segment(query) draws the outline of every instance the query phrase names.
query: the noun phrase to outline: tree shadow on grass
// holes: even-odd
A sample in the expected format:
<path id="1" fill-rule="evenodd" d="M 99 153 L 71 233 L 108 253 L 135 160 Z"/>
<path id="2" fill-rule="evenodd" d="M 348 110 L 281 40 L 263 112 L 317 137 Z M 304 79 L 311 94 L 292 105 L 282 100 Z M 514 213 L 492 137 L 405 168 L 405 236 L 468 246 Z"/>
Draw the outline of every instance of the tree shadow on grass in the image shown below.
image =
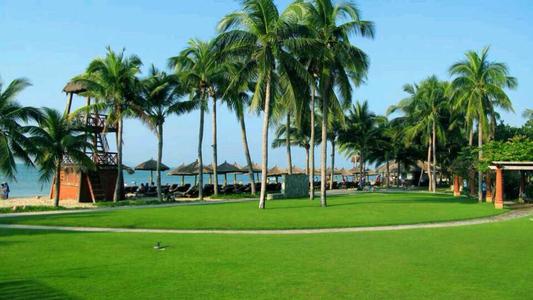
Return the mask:
<path id="1" fill-rule="evenodd" d="M 41 282 L 34 280 L 7 280 L 5 281 L 0 281 L 0 299 L 8 299 L 12 300 L 23 299 L 38 299 L 42 300 L 57 299 L 78 299 L 64 292 L 57 289 L 51 287 Z"/>

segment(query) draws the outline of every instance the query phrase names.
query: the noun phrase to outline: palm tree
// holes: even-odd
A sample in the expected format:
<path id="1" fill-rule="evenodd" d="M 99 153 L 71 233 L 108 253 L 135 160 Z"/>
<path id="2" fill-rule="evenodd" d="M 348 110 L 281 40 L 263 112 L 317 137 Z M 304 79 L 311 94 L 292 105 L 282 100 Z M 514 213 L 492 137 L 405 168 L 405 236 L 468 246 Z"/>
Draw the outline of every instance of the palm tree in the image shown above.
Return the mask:
<path id="1" fill-rule="evenodd" d="M 239 123 L 241 130 L 241 138 L 243 146 L 243 150 L 247 164 L 248 172 L 251 188 L 251 194 L 256 195 L 256 190 L 253 165 L 250 154 L 248 143 L 244 114 L 245 108 L 250 106 L 251 98 L 248 92 L 253 85 L 246 76 L 242 76 L 241 71 L 243 63 L 239 61 L 235 61 L 226 64 L 227 68 L 226 77 L 222 85 L 227 87 L 223 95 L 224 100 L 230 110 L 234 111 Z"/>
<path id="2" fill-rule="evenodd" d="M 157 190 L 159 201 L 162 201 L 161 182 L 161 168 L 163 148 L 163 135 L 164 124 L 167 117 L 172 114 L 181 115 L 195 108 L 198 102 L 192 101 L 179 101 L 183 93 L 181 83 L 176 75 L 168 75 L 164 72 L 157 70 L 153 64 L 149 72 L 149 76 L 141 81 L 142 88 L 139 99 L 132 106 L 135 111 L 144 122 L 155 132 L 158 142 L 157 167 Z"/>
<path id="3" fill-rule="evenodd" d="M 386 164 L 386 174 L 385 183 L 387 188 L 390 188 L 390 159 L 392 158 L 394 151 L 394 137 L 395 131 L 400 130 L 393 127 L 393 123 L 388 120 L 386 116 L 378 116 L 377 118 L 378 126 L 375 131 L 377 134 L 375 140 L 373 140 L 369 150 L 367 154 L 367 160 L 371 163 L 376 163 L 376 165 Z"/>
<path id="4" fill-rule="evenodd" d="M 89 136 L 83 132 L 84 130 L 70 123 L 67 117 L 56 110 L 48 108 L 43 108 L 42 117 L 39 119 L 38 126 L 32 126 L 29 130 L 30 135 L 29 139 L 34 146 L 35 156 L 35 162 L 39 169 L 41 181 L 49 181 L 54 175 L 55 179 L 54 182 L 55 186 L 54 191 L 54 206 L 59 207 L 60 185 L 60 174 L 65 158 L 71 163 L 83 169 L 90 169 L 94 168 L 93 162 L 85 153 L 85 149 L 91 149 L 92 145 L 88 140 Z"/>
<path id="5" fill-rule="evenodd" d="M 523 118 L 528 119 L 533 119 L 533 109 L 526 109 L 523 113 L 523 115 L 522 113 Z"/>
<path id="6" fill-rule="evenodd" d="M 517 87 L 517 82 L 516 78 L 509 76 L 509 71 L 507 67 L 504 63 L 494 62 L 489 61 L 488 56 L 489 47 L 485 47 L 480 53 L 473 51 L 469 51 L 465 53 L 466 58 L 452 65 L 449 70 L 450 74 L 454 77 L 452 84 L 453 91 L 452 96 L 455 102 L 455 108 L 464 110 L 467 123 L 473 124 L 474 119 L 477 124 L 478 137 L 479 159 L 481 159 L 483 154 L 482 151 L 483 137 L 487 132 L 489 120 L 495 113 L 495 108 L 500 108 L 507 111 L 512 111 L 512 105 L 511 101 L 505 92 L 505 88 L 513 89 Z M 482 184 L 483 174 L 481 170 L 478 171 L 478 198 L 481 203 L 482 200 Z"/>
<path id="7" fill-rule="evenodd" d="M 345 125 L 344 123 L 344 115 L 342 115 L 343 117 L 341 118 L 331 118 L 332 122 L 330 124 L 329 132 L 328 134 L 332 149 L 331 152 L 331 161 L 330 182 L 330 190 L 334 189 L 333 188 L 335 171 L 335 159 L 336 145 L 340 133 L 343 129 Z"/>
<path id="8" fill-rule="evenodd" d="M 304 13 L 304 18 L 307 25 L 314 33 L 314 37 L 318 44 L 314 52 L 312 65 L 318 81 L 318 91 L 321 98 L 322 123 L 321 176 L 321 203 L 323 207 L 327 206 L 326 195 L 326 171 L 327 149 L 328 110 L 334 107 L 344 107 L 351 103 L 352 82 L 356 86 L 360 84 L 365 75 L 368 68 L 368 59 L 364 52 L 350 43 L 349 37 L 356 34 L 366 37 L 373 37 L 374 28 L 372 23 L 361 19 L 359 10 L 353 3 L 347 2 L 336 3 L 332 0 L 313 0 L 309 2 L 298 2 Z"/>
<path id="9" fill-rule="evenodd" d="M 339 132 L 339 151 L 349 158 L 357 154 L 359 158 L 359 166 L 361 176 L 364 176 L 365 170 L 364 163 L 368 160 L 367 156 L 370 150 L 374 147 L 374 143 L 378 140 L 379 135 L 378 126 L 381 117 L 370 111 L 367 100 L 361 103 L 358 101 L 349 111 L 345 121 L 346 126 Z"/>
<path id="10" fill-rule="evenodd" d="M 218 82 L 222 77 L 225 71 L 225 68 L 220 59 L 218 49 L 213 41 L 204 42 L 197 39 L 193 39 L 188 42 L 188 47 L 183 50 L 179 55 L 169 59 L 169 65 L 175 69 L 176 73 L 182 80 L 189 92 L 191 101 L 196 100 L 200 109 L 200 120 L 198 150 L 198 162 L 203 167 L 203 158 L 202 151 L 204 124 L 204 115 L 209 97 L 213 98 L 213 157 L 212 166 L 214 178 L 214 194 L 218 194 L 217 152 L 217 123 L 216 104 L 219 93 Z M 203 168 L 199 168 L 199 198 L 203 201 Z"/>
<path id="11" fill-rule="evenodd" d="M 262 146 L 262 167 L 261 190 L 259 204 L 259 208 L 265 208 L 268 161 L 268 131 L 273 99 L 280 90 L 278 83 L 290 89 L 283 91 L 295 94 L 299 92 L 300 82 L 295 78 L 304 78 L 308 80 L 308 75 L 305 69 L 300 63 L 289 51 L 297 48 L 301 49 L 312 44 L 311 40 L 305 38 L 308 32 L 306 28 L 294 22 L 290 14 L 280 14 L 273 0 L 243 0 L 241 10 L 228 14 L 220 21 L 218 28 L 221 33 L 217 39 L 220 46 L 224 51 L 228 55 L 249 57 L 244 66 L 242 72 L 250 74 L 250 78 L 257 77 L 252 100 L 252 108 L 262 107 L 263 113 Z"/>
<path id="12" fill-rule="evenodd" d="M 2 81 L 0 79 L 0 173 L 11 179 L 15 179 L 16 169 L 16 158 L 28 165 L 33 165 L 29 156 L 28 151 L 31 146 L 25 134 L 28 128 L 20 123 L 25 122 L 39 117 L 39 113 L 37 109 L 29 107 L 23 107 L 14 100 L 24 89 L 31 85 L 28 79 L 20 78 L 12 81 L 4 90 Z"/>
<path id="13" fill-rule="evenodd" d="M 87 87 L 87 94 L 98 100 L 98 104 L 90 105 L 97 110 L 106 110 L 108 114 L 106 122 L 108 127 L 112 125 L 117 126 L 117 170 L 118 172 L 113 199 L 114 203 L 121 198 L 123 175 L 122 177 L 123 166 L 122 162 L 123 158 L 123 119 L 131 115 L 130 104 L 134 101 L 139 88 L 139 81 L 137 76 L 140 72 L 140 68 L 142 65 L 140 58 L 134 55 L 129 56 L 125 56 L 124 49 L 120 52 L 115 52 L 109 47 L 107 47 L 106 57 L 94 59 L 87 68 L 84 74 L 76 77 L 72 81 L 82 83 Z M 89 107 L 79 109 L 84 113 Z"/>
<path id="14" fill-rule="evenodd" d="M 410 125 L 406 129 L 406 142 L 411 143 L 415 137 L 422 135 L 422 140 L 428 144 L 428 159 L 427 157 L 428 168 L 427 172 L 430 183 L 428 187 L 429 191 L 436 192 L 436 170 L 437 160 L 436 156 L 437 142 L 437 136 L 441 144 L 445 138 L 444 129 L 441 122 L 444 112 L 447 108 L 449 103 L 447 96 L 448 83 L 439 81 L 436 76 L 433 75 L 424 80 L 419 85 L 404 85 L 404 91 L 408 93 L 409 97 L 403 100 L 398 104 L 390 107 L 388 112 L 393 112 L 397 110 L 401 110 L 409 120 Z"/>

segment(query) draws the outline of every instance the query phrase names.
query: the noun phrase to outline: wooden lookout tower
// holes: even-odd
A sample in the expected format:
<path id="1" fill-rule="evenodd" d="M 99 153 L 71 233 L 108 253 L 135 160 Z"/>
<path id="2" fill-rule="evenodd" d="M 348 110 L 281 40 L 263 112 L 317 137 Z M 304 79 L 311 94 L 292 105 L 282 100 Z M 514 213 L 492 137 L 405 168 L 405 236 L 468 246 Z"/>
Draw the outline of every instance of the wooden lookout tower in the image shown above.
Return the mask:
<path id="1" fill-rule="evenodd" d="M 76 200 L 80 202 L 112 201 L 118 172 L 117 164 L 118 162 L 118 153 L 110 151 L 107 139 L 107 134 L 112 134 L 116 135 L 116 127 L 106 123 L 107 116 L 95 110 L 91 111 L 88 110 L 84 113 L 78 114 L 73 121 L 84 124 L 92 142 L 94 149 L 86 149 L 85 154 L 90 157 L 96 166 L 96 170 L 87 172 L 81 170 L 67 157 L 64 158 L 63 167 L 59 176 L 60 184 L 60 200 Z M 85 95 L 86 89 L 84 85 L 77 83 L 68 83 L 63 90 L 67 95 L 67 103 L 65 113 L 69 115 L 72 111 L 74 95 L 77 98 L 85 98 L 87 108 L 91 105 L 91 97 Z M 55 196 L 54 184 L 52 184 L 50 195 L 51 199 Z"/>

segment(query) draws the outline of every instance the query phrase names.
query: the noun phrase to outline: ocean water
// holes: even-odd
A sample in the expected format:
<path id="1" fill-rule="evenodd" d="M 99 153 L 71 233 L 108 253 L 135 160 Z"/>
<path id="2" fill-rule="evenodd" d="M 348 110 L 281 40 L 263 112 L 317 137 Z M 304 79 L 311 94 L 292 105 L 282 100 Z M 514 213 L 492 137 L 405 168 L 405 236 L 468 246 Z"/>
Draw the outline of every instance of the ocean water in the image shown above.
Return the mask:
<path id="1" fill-rule="evenodd" d="M 47 196 L 50 192 L 51 182 L 39 182 L 39 173 L 37 169 L 18 164 L 17 167 L 16 181 L 6 179 L 0 175 L 0 182 L 8 182 L 11 191 L 10 196 L 11 197 Z M 131 175 L 124 171 L 124 180 L 126 185 L 139 185 L 142 183 L 150 183 L 150 171 L 137 171 Z M 181 184 L 181 176 L 168 176 L 166 172 L 162 172 L 162 184 Z M 249 178 L 248 174 L 237 174 L 236 178 L 238 183 L 245 184 L 249 183 Z M 185 183 L 194 184 L 194 176 L 185 176 L 184 181 Z M 227 174 L 227 180 L 228 184 L 232 184 L 234 181 L 234 174 Z M 204 175 L 204 183 L 206 184 L 210 182 L 210 175 Z M 218 180 L 219 184 L 223 184 L 224 180 L 224 175 L 219 175 Z M 335 181 L 340 181 L 342 176 L 335 176 Z M 255 174 L 256 181 L 260 179 L 260 174 Z M 153 171 L 154 183 L 156 178 L 156 173 Z M 320 180 L 319 176 L 315 176 L 315 180 Z"/>
<path id="2" fill-rule="evenodd" d="M 6 179 L 6 178 L 0 175 L 0 182 L 8 182 L 11 192 L 9 197 L 24 197 L 42 195 L 40 196 L 48 195 L 50 191 L 51 182 L 45 183 L 39 181 L 39 173 L 37 169 L 23 165 L 17 165 L 16 181 Z M 137 171 L 131 175 L 124 171 L 124 180 L 126 185 L 139 185 L 150 181 L 150 172 L 146 171 Z M 181 184 L 181 176 L 170 176 L 166 175 L 166 172 L 162 172 L 162 184 Z M 237 174 L 237 182 L 242 183 L 248 183 L 249 179 L 247 174 Z M 194 176 L 186 176 L 184 181 L 191 184 L 194 183 Z M 233 183 L 234 179 L 233 174 L 228 174 L 227 177 L 228 184 Z M 219 184 L 224 183 L 224 176 L 219 174 Z M 209 175 L 204 175 L 204 183 L 209 183 Z M 156 175 L 155 171 L 153 174 L 155 183 Z"/>

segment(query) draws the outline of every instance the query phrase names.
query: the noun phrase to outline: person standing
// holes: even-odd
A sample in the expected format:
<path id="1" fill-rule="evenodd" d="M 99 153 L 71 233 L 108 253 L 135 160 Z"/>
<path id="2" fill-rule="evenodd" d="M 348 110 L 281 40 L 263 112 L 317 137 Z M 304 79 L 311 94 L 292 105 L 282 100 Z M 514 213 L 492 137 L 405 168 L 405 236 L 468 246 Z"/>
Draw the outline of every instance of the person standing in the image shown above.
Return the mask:
<path id="1" fill-rule="evenodd" d="M 10 189 L 9 186 L 7 182 L 5 182 L 4 185 L 4 197 L 7 201 L 9 198 Z"/>
<path id="2" fill-rule="evenodd" d="M 7 182 L 5 182 L 1 184 L 1 188 L 2 198 L 3 199 L 7 200 L 8 199 L 10 190 L 9 189 L 9 184 L 8 186 Z"/>

